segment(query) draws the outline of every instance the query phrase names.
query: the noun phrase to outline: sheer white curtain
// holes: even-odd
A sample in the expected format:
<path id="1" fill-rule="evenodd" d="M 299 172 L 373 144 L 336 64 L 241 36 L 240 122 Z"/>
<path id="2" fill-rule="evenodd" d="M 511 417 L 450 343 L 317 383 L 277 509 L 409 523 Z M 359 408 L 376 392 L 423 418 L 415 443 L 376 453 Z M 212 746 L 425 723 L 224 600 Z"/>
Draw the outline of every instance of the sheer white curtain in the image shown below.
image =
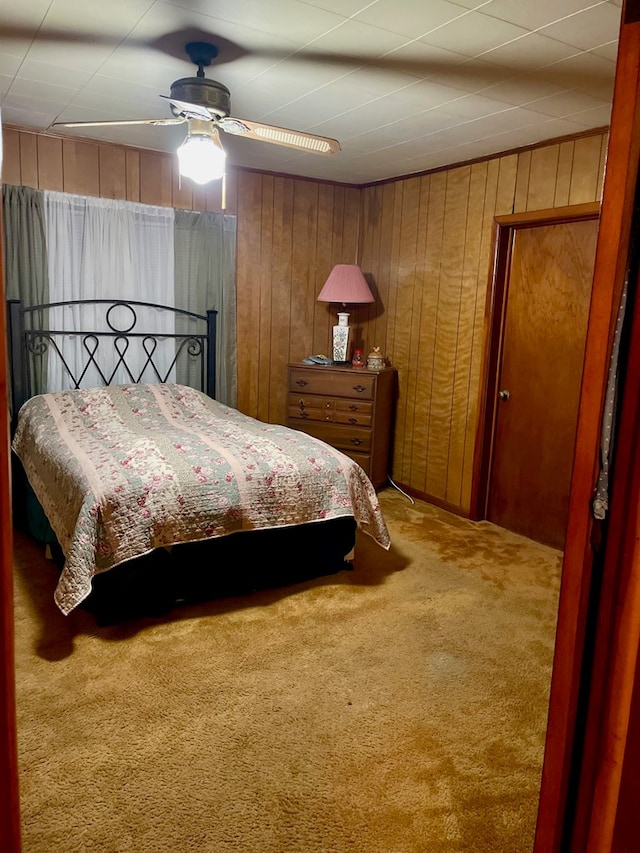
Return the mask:
<path id="1" fill-rule="evenodd" d="M 174 209 L 64 193 L 44 192 L 44 203 L 48 253 L 49 298 L 51 302 L 84 299 L 124 299 L 174 306 Z M 128 310 L 121 308 L 111 311 L 108 325 L 105 316 L 107 306 L 83 307 L 74 306 L 51 309 L 49 316 L 49 329 L 108 331 L 111 324 L 118 331 L 128 332 L 136 318 Z M 94 342 L 77 335 L 65 335 L 61 347 L 62 355 L 76 377 L 88 366 L 80 386 L 87 387 L 103 384 L 89 352 L 95 347 Z M 119 364 L 119 354 L 110 340 L 101 339 L 93 358 L 99 365 L 104 375 L 114 383 L 131 381 L 130 374 Z M 148 361 L 149 343 L 145 349 L 141 340 L 135 340 L 126 351 L 126 362 L 136 381 L 160 381 Z M 164 380 L 175 381 L 170 366 L 176 352 L 173 339 L 160 340 L 152 358 Z M 160 335 L 174 333 L 174 320 L 164 312 L 136 309 L 138 324 L 142 318 L 147 332 L 153 313 L 153 329 Z M 60 359 L 49 353 L 47 389 L 59 390 L 73 386 Z"/>

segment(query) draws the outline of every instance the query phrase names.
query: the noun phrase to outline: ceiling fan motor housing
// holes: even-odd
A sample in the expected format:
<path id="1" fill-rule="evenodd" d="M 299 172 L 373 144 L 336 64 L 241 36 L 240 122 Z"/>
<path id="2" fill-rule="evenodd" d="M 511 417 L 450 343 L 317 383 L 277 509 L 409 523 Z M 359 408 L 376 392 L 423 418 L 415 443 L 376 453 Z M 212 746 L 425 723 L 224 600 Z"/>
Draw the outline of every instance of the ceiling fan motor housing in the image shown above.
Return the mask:
<path id="1" fill-rule="evenodd" d="M 216 81 L 200 77 L 189 77 L 177 80 L 172 83 L 170 97 L 173 99 L 203 106 L 209 110 L 214 117 L 221 118 L 230 116 L 230 91 L 222 84 Z M 180 114 L 172 106 L 172 110 L 176 116 Z"/>

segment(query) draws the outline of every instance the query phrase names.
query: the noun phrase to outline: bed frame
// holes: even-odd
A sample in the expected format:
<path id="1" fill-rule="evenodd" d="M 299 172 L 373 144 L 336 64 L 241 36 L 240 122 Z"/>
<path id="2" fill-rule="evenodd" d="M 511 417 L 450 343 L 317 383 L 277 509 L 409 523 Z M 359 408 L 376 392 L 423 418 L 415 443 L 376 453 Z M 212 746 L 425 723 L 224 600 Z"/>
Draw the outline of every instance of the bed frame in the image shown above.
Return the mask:
<path id="1" fill-rule="evenodd" d="M 18 300 L 7 301 L 8 341 L 11 370 L 10 384 L 14 427 L 20 406 L 33 395 L 34 376 L 45 368 L 47 356 L 58 357 L 73 387 L 78 388 L 90 366 L 96 369 L 104 386 L 112 383 L 118 368 L 123 368 L 132 383 L 150 381 L 141 375 L 150 369 L 157 382 L 167 382 L 172 369 L 183 359 L 192 367 L 189 384 L 215 399 L 216 311 L 211 309 L 203 315 L 171 307 L 131 300 L 100 299 L 58 302 L 26 307 Z M 93 612 L 99 625 L 109 625 L 133 618 L 163 614 L 180 604 L 206 601 L 232 595 L 243 595 L 261 588 L 274 588 L 339 572 L 352 566 L 344 558 L 354 548 L 357 525 L 351 516 L 298 526 L 241 532 L 203 542 L 176 545 L 170 552 L 160 549 L 94 576 L 92 592 L 80 606 Z M 59 570 L 65 559 L 45 516 L 30 488 L 20 463 L 13 455 L 14 523 L 50 548 Z M 48 309 L 59 306 L 104 306 L 103 330 L 47 329 Z M 149 328 L 147 308 L 186 318 L 196 329 L 168 334 Z M 86 359 L 75 375 L 63 357 L 60 338 L 72 334 L 80 338 Z M 169 338 L 176 339 L 175 357 L 168 369 L 163 371 L 153 360 L 159 340 Z M 143 369 L 136 374 L 126 360 L 129 340 L 141 339 L 145 357 Z M 114 322 L 115 308 L 130 312 L 127 326 Z M 113 360 L 114 352 L 116 365 L 108 370 L 103 367 L 105 353 Z M 217 571 L 200 571 L 198 567 L 214 561 Z"/>
<path id="2" fill-rule="evenodd" d="M 215 370 L 217 310 L 209 310 L 203 315 L 173 307 L 133 300 L 111 299 L 89 299 L 61 301 L 25 307 L 20 300 L 8 300 L 7 305 L 9 355 L 11 367 L 10 387 L 13 413 L 33 394 L 34 378 L 49 356 L 57 357 L 73 387 L 78 388 L 90 366 L 96 369 L 104 386 L 110 385 L 119 369 L 123 369 L 132 383 L 140 382 L 144 373 L 149 369 L 157 382 L 166 382 L 173 369 L 183 363 L 195 366 L 199 378 L 190 384 L 215 399 Z M 102 330 L 47 329 L 48 308 L 98 306 L 104 311 Z M 79 337 L 86 357 L 80 369 L 75 374 L 63 356 L 60 340 L 71 334 Z M 158 333 L 158 324 L 149 323 L 149 317 L 169 316 L 188 319 L 192 327 L 188 332 Z M 163 371 L 154 360 L 159 341 L 172 338 L 176 341 L 175 356 L 168 369 Z M 129 341 L 140 339 L 146 357 L 142 369 L 136 373 L 127 361 Z M 129 320 L 126 326 L 116 319 L 116 311 L 124 311 Z M 116 355 L 115 367 L 105 368 L 105 358 Z M 145 309 L 154 309 L 156 313 L 152 314 Z"/>

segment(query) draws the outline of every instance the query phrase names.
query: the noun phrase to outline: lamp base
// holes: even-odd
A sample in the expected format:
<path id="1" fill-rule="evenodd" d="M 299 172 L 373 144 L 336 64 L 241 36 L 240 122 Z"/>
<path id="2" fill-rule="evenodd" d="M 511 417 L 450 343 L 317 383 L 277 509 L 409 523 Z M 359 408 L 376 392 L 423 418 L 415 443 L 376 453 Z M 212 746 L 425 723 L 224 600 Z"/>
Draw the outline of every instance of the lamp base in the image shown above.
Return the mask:
<path id="1" fill-rule="evenodd" d="M 332 340 L 333 352 L 332 356 L 334 364 L 344 364 L 349 362 L 348 355 L 350 328 L 347 324 L 349 314 L 341 312 L 338 315 L 339 320 L 337 325 L 333 325 L 333 336 Z"/>

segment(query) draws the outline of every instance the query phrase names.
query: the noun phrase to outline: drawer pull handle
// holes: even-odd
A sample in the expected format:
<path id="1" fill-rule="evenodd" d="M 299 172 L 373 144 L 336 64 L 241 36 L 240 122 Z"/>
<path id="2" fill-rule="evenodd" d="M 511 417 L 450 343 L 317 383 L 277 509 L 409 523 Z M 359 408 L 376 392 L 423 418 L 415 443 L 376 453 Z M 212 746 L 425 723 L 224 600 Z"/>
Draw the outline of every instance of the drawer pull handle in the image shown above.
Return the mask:
<path id="1" fill-rule="evenodd" d="M 362 439 L 356 438 L 351 438 L 350 440 L 352 444 L 357 445 L 363 444 L 362 443 Z"/>
<path id="2" fill-rule="evenodd" d="M 353 418 L 349 418 L 348 421 L 350 424 L 354 425 L 358 423 L 358 420 L 359 419 L 351 417 Z"/>
<path id="3" fill-rule="evenodd" d="M 358 406 L 355 404 L 351 404 L 348 408 L 352 411 L 356 411 L 358 410 Z"/>
<path id="4" fill-rule="evenodd" d="M 326 422 L 327 421 L 331 421 L 332 419 L 331 415 L 329 414 L 328 413 L 325 417 Z"/>
<path id="5" fill-rule="evenodd" d="M 308 418 L 309 416 L 307 412 L 302 411 L 301 413 L 301 417 L 304 419 Z"/>
<path id="6" fill-rule="evenodd" d="M 299 407 L 301 411 L 305 409 L 305 404 L 303 400 L 301 399 L 299 402 Z"/>
<path id="7" fill-rule="evenodd" d="M 361 384 L 354 386 L 353 385 L 353 390 L 360 393 L 366 390 L 366 386 L 360 385 Z"/>
<path id="8" fill-rule="evenodd" d="M 297 381 L 296 379 L 296 384 L 301 387 L 303 387 L 307 385 L 308 383 L 306 380 L 302 379 L 298 379 Z"/>

